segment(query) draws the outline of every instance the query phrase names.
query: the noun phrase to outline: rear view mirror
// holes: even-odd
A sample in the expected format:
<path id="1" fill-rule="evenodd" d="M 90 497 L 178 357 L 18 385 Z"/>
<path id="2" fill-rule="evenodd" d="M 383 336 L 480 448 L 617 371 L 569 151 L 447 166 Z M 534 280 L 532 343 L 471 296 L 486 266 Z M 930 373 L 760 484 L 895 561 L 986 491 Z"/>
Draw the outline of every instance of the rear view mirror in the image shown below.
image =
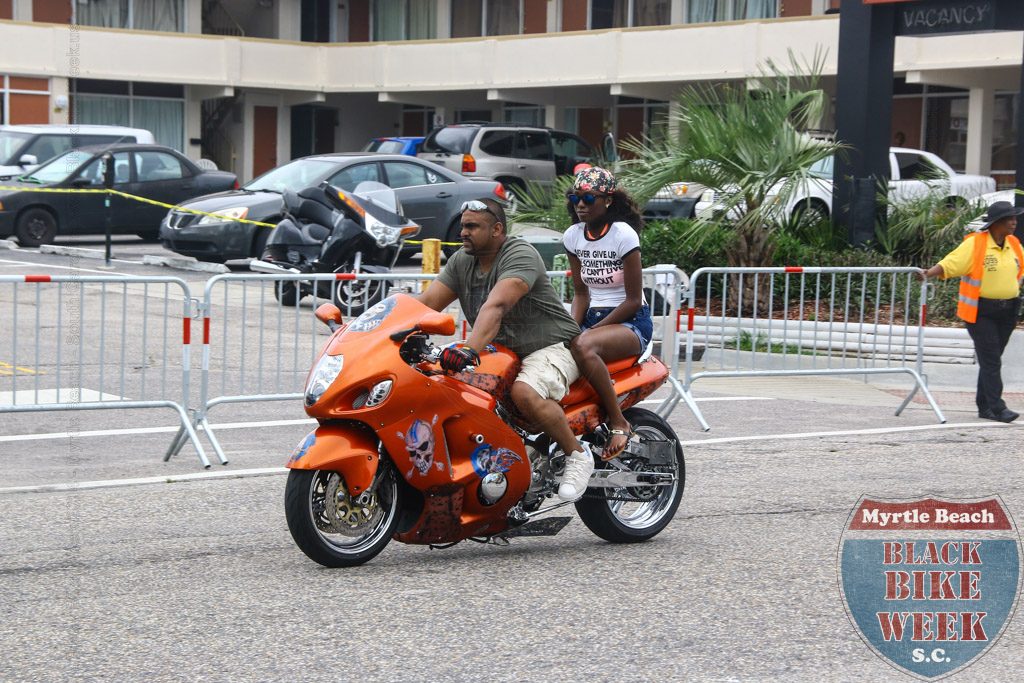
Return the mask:
<path id="1" fill-rule="evenodd" d="M 427 315 L 419 322 L 418 326 L 420 330 L 429 334 L 439 334 L 445 336 L 450 336 L 455 333 L 456 327 L 454 319 L 446 313 L 435 312 Z"/>
<path id="2" fill-rule="evenodd" d="M 38 160 L 36 156 L 31 154 L 23 154 L 20 158 L 18 164 L 23 167 L 28 166 L 33 166 L 38 164 Z"/>
<path id="3" fill-rule="evenodd" d="M 92 182 L 87 178 L 80 177 L 72 180 L 70 184 L 74 187 L 86 187 L 92 185 Z"/>
<path id="4" fill-rule="evenodd" d="M 340 310 L 336 305 L 329 303 L 323 303 L 315 311 L 316 318 L 328 326 L 332 332 L 342 325 L 342 315 Z"/>

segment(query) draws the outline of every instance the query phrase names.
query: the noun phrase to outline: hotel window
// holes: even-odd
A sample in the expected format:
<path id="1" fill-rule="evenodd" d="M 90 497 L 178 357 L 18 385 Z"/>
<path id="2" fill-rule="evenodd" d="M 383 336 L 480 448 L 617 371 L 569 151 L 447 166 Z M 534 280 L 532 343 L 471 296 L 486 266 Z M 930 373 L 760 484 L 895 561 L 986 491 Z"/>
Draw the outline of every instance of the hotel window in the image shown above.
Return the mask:
<path id="1" fill-rule="evenodd" d="M 49 123 L 50 106 L 49 80 L 0 75 L 0 124 L 30 124 Z"/>
<path id="2" fill-rule="evenodd" d="M 79 79 L 71 81 L 73 122 L 83 124 L 119 125 L 144 129 L 152 132 L 157 143 L 179 150 L 184 150 L 184 91 L 181 85 L 150 83 L 138 83 Z"/>
<path id="3" fill-rule="evenodd" d="M 373 41 L 388 41 L 433 39 L 437 37 L 436 23 L 437 9 L 434 0 L 373 0 Z"/>
<path id="4" fill-rule="evenodd" d="M 532 126 L 543 126 L 544 122 L 544 109 L 540 106 L 524 104 L 509 103 L 504 105 L 503 110 L 503 122 Z"/>
<path id="5" fill-rule="evenodd" d="M 452 14 L 451 27 L 452 38 L 522 34 L 523 0 L 452 0 L 451 9 Z"/>
<path id="6" fill-rule="evenodd" d="M 779 0 L 687 0 L 687 23 L 701 23 L 719 21 L 744 20 L 774 18 L 778 16 L 778 10 Z"/>
<path id="7" fill-rule="evenodd" d="M 184 28 L 184 0 L 74 0 L 74 23 L 84 26 L 176 32 L 182 32 Z"/>
<path id="8" fill-rule="evenodd" d="M 671 21 L 671 0 L 592 0 L 590 8 L 590 29 L 622 28 L 632 26 L 645 26 L 668 25 Z"/>

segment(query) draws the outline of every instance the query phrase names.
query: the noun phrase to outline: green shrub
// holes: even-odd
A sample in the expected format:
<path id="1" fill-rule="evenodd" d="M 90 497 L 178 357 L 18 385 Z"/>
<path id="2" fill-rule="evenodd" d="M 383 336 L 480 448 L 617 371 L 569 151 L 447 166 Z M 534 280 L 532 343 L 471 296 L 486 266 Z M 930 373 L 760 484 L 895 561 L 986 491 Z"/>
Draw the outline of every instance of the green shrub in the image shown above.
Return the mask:
<path id="1" fill-rule="evenodd" d="M 672 263 L 689 274 L 702 267 L 720 267 L 726 264 L 726 249 L 734 238 L 734 232 L 729 228 L 714 224 L 698 225 L 695 221 L 687 219 L 672 219 L 665 221 L 655 221 L 647 223 L 641 234 L 641 250 L 642 260 L 645 267 L 661 263 Z"/>

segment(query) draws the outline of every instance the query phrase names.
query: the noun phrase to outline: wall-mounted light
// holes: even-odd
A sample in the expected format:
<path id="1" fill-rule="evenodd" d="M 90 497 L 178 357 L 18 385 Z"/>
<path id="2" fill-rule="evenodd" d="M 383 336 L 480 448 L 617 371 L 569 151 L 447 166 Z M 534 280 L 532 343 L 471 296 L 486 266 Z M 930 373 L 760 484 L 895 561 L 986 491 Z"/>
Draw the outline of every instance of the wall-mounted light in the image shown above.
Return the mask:
<path id="1" fill-rule="evenodd" d="M 69 103 L 68 96 L 64 95 L 57 95 L 53 97 L 53 106 L 54 112 L 62 112 L 68 109 Z"/>

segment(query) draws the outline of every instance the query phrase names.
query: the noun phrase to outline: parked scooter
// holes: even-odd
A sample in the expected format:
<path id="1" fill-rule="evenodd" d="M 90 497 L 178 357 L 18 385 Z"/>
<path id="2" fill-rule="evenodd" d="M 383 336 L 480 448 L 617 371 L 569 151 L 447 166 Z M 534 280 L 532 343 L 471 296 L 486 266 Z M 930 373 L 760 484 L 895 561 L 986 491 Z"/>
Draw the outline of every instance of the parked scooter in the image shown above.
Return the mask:
<path id="1" fill-rule="evenodd" d="M 297 192 L 286 191 L 283 196 L 285 217 L 270 233 L 262 259 L 250 262 L 250 268 L 258 272 L 283 274 L 348 273 L 387 273 L 392 269 L 406 240 L 419 232 L 420 227 L 403 216 L 401 205 L 393 189 L 379 182 L 363 181 L 350 194 L 326 183 Z M 382 280 L 366 281 L 310 282 L 297 280 L 275 283 L 274 295 L 283 305 L 296 306 L 303 297 L 314 294 L 321 299 L 331 300 L 348 315 L 358 315 L 382 298 L 388 284 Z"/>
<path id="2" fill-rule="evenodd" d="M 304 409 L 321 424 L 292 452 L 285 495 L 285 516 L 294 541 L 308 557 L 328 567 L 359 566 L 377 555 L 392 538 L 405 543 L 444 546 L 466 539 L 505 544 L 515 536 L 556 535 L 572 517 L 544 517 L 550 511 L 572 503 L 543 504 L 556 493 L 566 457 L 517 413 L 508 395 L 521 363 L 514 353 L 498 344 L 488 346 L 474 372 L 447 374 L 437 364 L 440 352 L 427 335 L 454 335 L 456 325 L 450 315 L 433 311 L 411 296 L 395 293 L 345 325 L 335 306 L 322 304 L 315 314 L 335 332 L 308 375 Z M 669 524 L 681 500 L 685 478 L 683 453 L 673 429 L 657 414 L 634 406 L 662 385 L 669 371 L 649 350 L 644 355 L 615 362 L 608 367 L 625 414 L 637 435 L 617 459 L 598 463 L 585 496 L 574 504 L 583 523 L 599 537 L 618 544 L 651 539 Z M 609 439 L 599 401 L 587 380 L 579 380 L 561 402 L 574 433 L 601 450 Z"/>

